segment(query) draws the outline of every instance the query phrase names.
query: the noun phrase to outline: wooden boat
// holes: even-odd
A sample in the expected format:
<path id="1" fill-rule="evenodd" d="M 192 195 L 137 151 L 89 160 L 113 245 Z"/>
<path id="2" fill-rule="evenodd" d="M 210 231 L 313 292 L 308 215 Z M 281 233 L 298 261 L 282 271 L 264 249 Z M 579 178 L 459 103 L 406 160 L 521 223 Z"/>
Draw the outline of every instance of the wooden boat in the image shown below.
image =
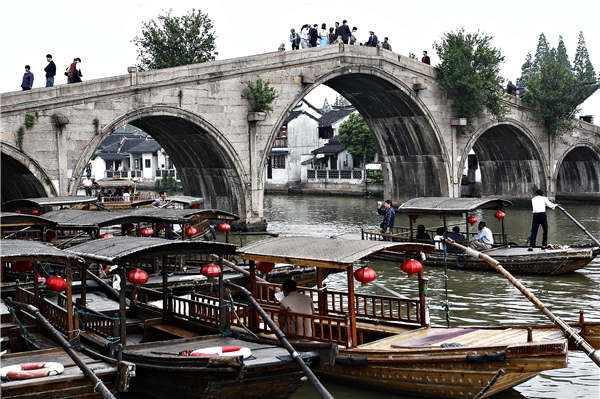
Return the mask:
<path id="1" fill-rule="evenodd" d="M 7 201 L 2 204 L 2 211 L 26 214 L 33 214 L 34 210 L 39 215 L 43 215 L 51 210 L 62 209 L 72 209 L 70 208 L 80 209 L 84 208 L 89 209 L 100 209 L 101 205 L 98 205 L 98 199 L 94 197 L 80 196 L 58 196 L 56 197 L 50 197 L 30 198 L 18 199 Z"/>
<path id="2" fill-rule="evenodd" d="M 520 274 L 557 275 L 571 272 L 584 267 L 592 261 L 600 252 L 600 248 L 592 246 L 584 247 L 578 247 L 560 246 L 546 249 L 534 248 L 530 251 L 527 247 L 509 241 L 504 230 L 504 219 L 502 218 L 502 233 L 494 233 L 495 247 L 483 252 L 500 262 L 510 273 Z M 443 227 L 447 227 L 447 217 L 462 216 L 465 220 L 465 231 L 461 231 L 467 240 L 474 235 L 469 229 L 469 214 L 479 209 L 490 209 L 501 210 L 510 206 L 512 202 L 498 198 L 458 198 L 436 197 L 423 197 L 409 200 L 400 206 L 396 213 L 407 215 L 409 222 L 409 228 L 394 228 L 393 234 L 387 235 L 376 232 L 362 230 L 361 235 L 362 239 L 369 240 L 415 241 L 433 243 L 433 240 L 416 240 L 413 225 L 419 215 L 439 215 L 443 220 Z M 445 261 L 443 249 L 438 249 L 429 255 L 423 265 L 440 267 L 446 265 L 450 268 L 470 270 L 493 271 L 491 267 L 481 259 L 468 258 L 463 254 L 448 247 Z M 375 255 L 378 259 L 391 260 L 399 260 L 404 258 L 406 254 L 389 251 L 384 251 Z M 435 230 L 427 230 L 431 237 L 435 234 Z"/>
<path id="3" fill-rule="evenodd" d="M 15 239 L 36 240 L 41 241 L 44 239 L 46 231 L 54 229 L 57 223 L 42 216 L 21 213 L 7 212 L 0 212 L 0 237 L 3 239 Z"/>
<path id="4" fill-rule="evenodd" d="M 83 257 L 88 265 L 100 262 L 107 265 L 118 265 L 121 279 L 119 316 L 101 314 L 87 307 L 87 281 L 82 279 L 82 289 L 78 304 L 85 331 L 81 338 L 99 350 L 108 347 L 115 347 L 112 343 L 117 332 L 120 344 L 125 345 L 121 358 L 136 364 L 136 377 L 131 386 L 131 391 L 153 397 L 163 398 L 168 396 L 180 398 L 256 398 L 263 397 L 286 398 L 302 384 L 302 373 L 292 357 L 274 343 L 239 334 L 234 337 L 225 335 L 226 312 L 220 311 L 226 307 L 211 306 L 210 315 L 196 312 L 196 308 L 189 306 L 190 301 L 168 292 L 168 270 L 176 256 L 231 255 L 235 253 L 235 245 L 224 243 L 188 240 L 175 241 L 158 238 L 115 237 L 87 242 L 67 249 L 72 254 Z M 126 268 L 147 267 L 155 258 L 162 259 L 163 290 L 161 307 L 151 305 L 132 300 L 126 310 Z M 328 364 L 334 357 L 335 345 L 315 343 L 296 347 L 301 356 L 315 363 Z M 199 348 L 247 347 L 253 357 L 237 355 L 233 357 L 218 356 L 198 357 L 183 355 Z M 208 329 L 197 321 L 203 317 L 217 315 L 220 324 Z M 183 310 L 195 316 L 190 318 L 181 317 Z M 221 299 L 225 294 L 220 284 Z M 143 287 L 134 288 L 141 291 Z"/>
<path id="5" fill-rule="evenodd" d="M 2 333 L 3 337 L 9 337 L 10 341 L 5 350 L 13 352 L 2 356 L 2 368 L 9 367 L 20 369 L 22 364 L 36 364 L 32 369 L 32 378 L 16 379 L 26 377 L 15 375 L 12 380 L 3 381 L 0 386 L 3 398 L 88 398 L 100 398 L 93 385 L 63 349 L 55 347 L 56 343 L 51 340 L 36 327 L 28 313 L 17 311 L 10 321 L 3 315 Z M 2 249 L 0 259 L 2 271 L 12 268 L 20 262 L 30 263 L 32 273 L 37 273 L 40 262 L 50 262 L 62 266 L 67 280 L 70 281 L 72 268 L 83 264 L 83 259 L 40 242 L 16 240 L 2 240 L 1 245 Z M 18 294 L 17 298 L 37 307 L 46 318 L 51 320 L 55 328 L 71 339 L 76 341 L 75 332 L 79 326 L 72 304 L 63 309 L 41 295 L 44 290 L 42 283 L 35 279 L 34 288 L 28 298 Z M 108 361 L 80 354 L 80 358 L 89 367 L 94 369 L 97 376 L 113 391 L 126 391 L 135 370 L 124 363 L 120 368 L 115 361 Z M 65 369 L 58 375 L 46 375 L 38 374 L 50 361 L 60 365 L 56 370 Z M 24 351 L 26 342 L 28 347 L 38 348 L 36 350 Z M 71 299 L 70 283 L 67 288 L 67 296 Z M 19 332 L 22 336 L 14 333 Z"/>
<path id="6" fill-rule="evenodd" d="M 137 201 L 148 200 L 152 200 L 154 194 L 150 192 L 142 193 L 136 191 L 136 182 L 130 179 L 110 178 L 105 178 L 94 181 L 94 188 L 98 194 L 98 201 L 107 209 L 113 210 L 124 209 L 129 209 L 132 203 Z M 123 194 L 126 190 L 130 196 L 125 196 L 116 193 L 119 191 Z"/>
<path id="7" fill-rule="evenodd" d="M 197 197 L 180 195 L 178 196 L 169 196 L 166 200 L 169 205 L 175 208 L 184 209 L 197 209 L 204 203 L 204 199 L 201 197 Z M 134 208 L 150 206 L 155 199 L 143 199 L 145 200 L 133 201 L 130 206 Z"/>

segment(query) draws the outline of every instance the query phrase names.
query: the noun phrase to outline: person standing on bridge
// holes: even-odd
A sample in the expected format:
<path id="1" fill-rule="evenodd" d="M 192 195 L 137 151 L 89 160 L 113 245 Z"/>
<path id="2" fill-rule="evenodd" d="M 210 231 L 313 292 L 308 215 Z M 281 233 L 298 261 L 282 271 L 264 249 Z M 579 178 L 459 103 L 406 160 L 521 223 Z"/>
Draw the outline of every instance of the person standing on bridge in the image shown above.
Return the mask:
<path id="1" fill-rule="evenodd" d="M 30 71 L 30 67 L 29 65 L 25 65 L 25 72 L 23 76 L 21 87 L 23 91 L 30 90 L 32 89 L 33 82 L 34 80 L 34 76 L 32 72 Z"/>
<path id="2" fill-rule="evenodd" d="M 316 24 L 314 24 L 309 30 L 309 39 L 310 47 L 317 47 L 318 34 L 318 30 L 317 29 L 318 25 Z"/>
<path id="3" fill-rule="evenodd" d="M 308 44 L 308 38 L 309 26 L 310 25 L 306 24 L 304 25 L 303 25 L 300 32 L 301 44 L 301 48 L 303 49 L 307 48 Z"/>
<path id="4" fill-rule="evenodd" d="M 321 28 L 321 29 L 319 32 L 319 46 L 325 46 L 329 44 L 328 36 L 328 32 L 325 23 L 322 23 Z"/>
<path id="5" fill-rule="evenodd" d="M 291 43 L 291 46 L 292 50 L 298 50 L 299 48 L 300 40 L 300 36 L 294 31 L 296 30 L 292 28 L 290 32 L 290 37 L 289 39 Z"/>
<path id="6" fill-rule="evenodd" d="M 351 33 L 349 26 L 347 24 L 347 20 L 343 20 L 342 27 L 341 25 L 338 29 L 338 35 L 341 36 L 342 41 L 344 44 L 348 44 L 350 39 Z"/>
<path id="7" fill-rule="evenodd" d="M 366 44 L 366 46 L 377 47 L 378 45 L 378 39 L 374 32 L 375 31 L 369 31 L 370 35 L 368 40 Z"/>
<path id="8" fill-rule="evenodd" d="M 48 65 L 44 68 L 46 79 L 46 86 L 44 87 L 53 87 L 54 83 L 54 77 L 56 74 L 56 66 L 52 59 L 52 55 L 47 53 L 46 57 L 48 62 Z"/>
<path id="9" fill-rule="evenodd" d="M 532 198 L 531 202 L 532 204 L 532 213 L 533 213 L 531 234 L 529 240 L 529 251 L 532 251 L 534 246 L 536 246 L 537 234 L 540 224 L 543 230 L 542 249 L 545 249 L 547 245 L 547 238 L 548 228 L 546 211 L 546 207 L 553 209 L 558 205 L 551 202 L 542 194 L 544 194 L 543 190 L 539 189 L 536 192 L 536 196 Z"/>
<path id="10" fill-rule="evenodd" d="M 426 64 L 430 65 L 430 58 L 427 54 L 427 51 L 423 51 L 423 56 L 421 61 Z"/>
<path id="11" fill-rule="evenodd" d="M 350 43 L 348 44 L 352 45 L 356 45 L 357 43 L 357 36 L 356 38 L 357 32 L 357 27 L 353 27 L 351 32 Z"/>
<path id="12" fill-rule="evenodd" d="M 387 50 L 392 51 L 392 48 L 388 41 L 388 37 L 384 37 L 384 42 L 382 44 L 382 48 Z"/>
<path id="13" fill-rule="evenodd" d="M 81 60 L 79 57 L 75 58 L 74 59 L 74 60 L 68 69 L 67 73 L 68 79 L 68 83 L 77 83 L 82 81 L 81 78 L 82 75 L 81 70 L 77 68 L 78 64 L 82 61 Z"/>

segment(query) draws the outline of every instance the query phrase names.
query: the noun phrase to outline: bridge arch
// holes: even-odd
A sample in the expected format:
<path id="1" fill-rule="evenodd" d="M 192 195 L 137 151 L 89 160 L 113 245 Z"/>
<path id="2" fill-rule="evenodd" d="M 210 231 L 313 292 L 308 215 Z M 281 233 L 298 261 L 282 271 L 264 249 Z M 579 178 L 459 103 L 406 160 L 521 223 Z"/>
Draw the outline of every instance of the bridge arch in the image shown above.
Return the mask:
<path id="1" fill-rule="evenodd" d="M 557 165 L 554 178 L 556 185 L 556 193 L 557 197 L 564 197 L 572 199 L 588 198 L 590 194 L 596 197 L 600 194 L 600 149 L 591 143 L 581 142 L 572 146 L 565 151 L 561 159 L 557 160 Z"/>
<path id="2" fill-rule="evenodd" d="M 476 155 L 481 175 L 481 186 L 478 193 L 483 196 L 495 195 L 516 198 L 527 198 L 538 188 L 547 189 L 546 178 L 549 174 L 546 167 L 547 163 L 542 149 L 532 132 L 522 123 L 513 119 L 493 122 L 480 126 L 470 138 L 465 147 L 460 160 L 459 175 L 463 172 L 469 154 L 472 150 Z"/>
<path id="3" fill-rule="evenodd" d="M 322 84 L 331 88 L 345 97 L 358 111 L 364 118 L 374 135 L 383 166 L 385 197 L 397 200 L 403 200 L 417 196 L 447 196 L 450 191 L 450 178 L 448 153 L 439 128 L 429 110 L 416 93 L 404 82 L 396 76 L 380 68 L 372 66 L 344 66 L 318 76 L 279 111 L 279 116 L 270 135 L 262 157 L 260 171 L 264 172 L 271 147 L 284 120 L 298 102 L 318 86 Z M 262 172 L 260 179 L 265 179 Z"/>
<path id="4" fill-rule="evenodd" d="M 1 186 L 2 198 L 2 202 L 9 200 L 23 198 L 30 198 L 52 196 L 56 196 L 57 193 L 51 181 L 41 166 L 33 159 L 26 154 L 10 144 L 3 143 L 0 145 L 1 153 L 1 175 L 2 182 Z"/>
<path id="5" fill-rule="evenodd" d="M 157 140 L 173 160 L 183 183 L 183 187 L 185 195 L 202 196 L 205 200 L 205 206 L 231 211 L 245 217 L 248 210 L 246 206 L 249 201 L 246 188 L 247 174 L 239 157 L 232 145 L 218 129 L 201 116 L 177 107 L 159 105 L 134 110 L 118 117 L 103 127 L 102 132 L 91 140 L 79 158 L 74 169 L 75 182 L 79 181 L 83 173 L 85 166 L 98 146 L 110 133 L 126 124 L 130 124 L 139 128 Z M 70 190 L 73 194 L 77 189 L 77 184 L 72 184 Z"/>

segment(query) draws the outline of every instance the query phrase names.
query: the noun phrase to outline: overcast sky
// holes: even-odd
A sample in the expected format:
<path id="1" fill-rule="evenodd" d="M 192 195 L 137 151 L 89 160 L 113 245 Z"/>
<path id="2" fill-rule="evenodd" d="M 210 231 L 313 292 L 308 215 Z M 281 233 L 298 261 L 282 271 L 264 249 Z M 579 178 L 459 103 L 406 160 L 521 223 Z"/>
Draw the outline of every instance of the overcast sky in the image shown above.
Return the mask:
<path id="1" fill-rule="evenodd" d="M 57 84 L 65 83 L 66 78 L 62 73 L 75 56 L 82 58 L 83 81 L 126 73 L 127 66 L 136 64 L 136 51 L 131 39 L 140 32 L 142 22 L 152 19 L 171 6 L 174 14 L 182 15 L 195 6 L 207 12 L 216 26 L 218 59 L 236 57 L 273 51 L 283 42 L 289 50 L 288 34 L 291 27 L 298 29 L 305 23 L 331 24 L 346 19 L 359 30 L 359 41 L 366 41 L 368 30 L 374 30 L 381 39 L 387 35 L 394 51 L 404 55 L 413 52 L 419 56 L 424 49 L 430 50 L 433 65 L 439 62 L 431 46 L 446 31 L 462 27 L 469 31 L 481 30 L 495 37 L 494 44 L 501 49 L 506 58 L 502 68 L 503 77 L 514 81 L 520 74 L 520 67 L 527 52 L 534 52 L 539 34 L 543 31 L 552 45 L 556 46 L 559 34 L 563 36 L 571 61 L 574 56 L 579 30 L 584 32 L 588 50 L 597 74 L 600 70 L 600 2 L 596 0 L 496 1 L 381 1 L 373 3 L 364 0 L 326 1 L 301 0 L 297 1 L 177 1 L 135 0 L 72 1 L 32 0 L 26 1 L 2 0 L 0 7 L 0 31 L 3 59 L 0 63 L 0 92 L 19 90 L 25 64 L 31 65 L 35 78 L 34 87 L 42 87 L 45 83 L 43 69 L 46 65 L 45 54 L 52 53 L 58 69 Z M 596 92 L 582 107 L 582 114 L 595 114 L 597 125 L 600 120 L 600 92 Z M 311 99 L 319 107 L 323 97 L 313 95 Z"/>

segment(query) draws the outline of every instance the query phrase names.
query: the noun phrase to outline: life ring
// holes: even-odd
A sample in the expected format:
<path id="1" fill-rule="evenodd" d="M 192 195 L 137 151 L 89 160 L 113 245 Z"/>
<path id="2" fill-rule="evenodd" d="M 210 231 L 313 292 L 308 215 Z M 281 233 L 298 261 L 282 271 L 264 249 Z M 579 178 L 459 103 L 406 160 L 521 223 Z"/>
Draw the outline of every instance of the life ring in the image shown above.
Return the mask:
<path id="1" fill-rule="evenodd" d="M 252 354 L 250 349 L 246 347 L 234 346 L 219 346 L 215 347 L 202 348 L 191 351 L 189 356 L 196 357 L 236 357 L 241 356 L 245 359 L 250 357 Z"/>
<path id="2" fill-rule="evenodd" d="M 466 266 L 468 261 L 468 259 L 466 255 L 464 254 L 458 254 L 456 257 L 456 265 L 458 268 L 462 268 Z"/>
<path id="3" fill-rule="evenodd" d="M 57 362 L 35 362 L 31 363 L 25 363 L 2 367 L 0 370 L 0 375 L 1 379 L 10 381 L 15 380 L 21 380 L 51 376 L 62 374 L 64 371 L 64 365 Z"/>

